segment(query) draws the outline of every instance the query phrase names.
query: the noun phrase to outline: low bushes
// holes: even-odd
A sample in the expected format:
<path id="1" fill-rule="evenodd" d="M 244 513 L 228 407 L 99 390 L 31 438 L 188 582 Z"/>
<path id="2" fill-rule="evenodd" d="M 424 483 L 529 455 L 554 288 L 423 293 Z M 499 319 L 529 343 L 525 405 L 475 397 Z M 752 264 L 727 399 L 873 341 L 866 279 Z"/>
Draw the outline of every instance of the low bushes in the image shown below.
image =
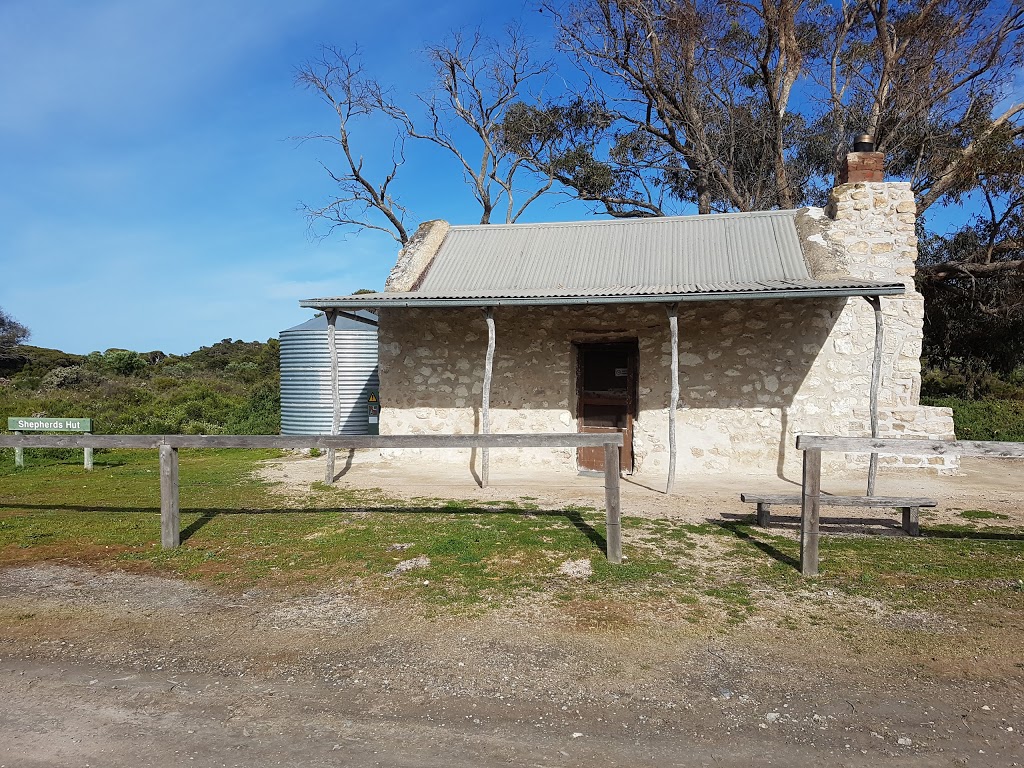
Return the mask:
<path id="1" fill-rule="evenodd" d="M 0 418 L 31 415 L 92 417 L 97 434 L 277 434 L 280 429 L 280 412 L 277 341 L 259 342 L 236 342 L 228 339 L 185 356 L 168 356 L 158 352 L 142 353 L 117 349 L 77 356 L 40 348 L 19 347 L 19 360 L 10 362 L 4 386 L 0 386 Z"/>

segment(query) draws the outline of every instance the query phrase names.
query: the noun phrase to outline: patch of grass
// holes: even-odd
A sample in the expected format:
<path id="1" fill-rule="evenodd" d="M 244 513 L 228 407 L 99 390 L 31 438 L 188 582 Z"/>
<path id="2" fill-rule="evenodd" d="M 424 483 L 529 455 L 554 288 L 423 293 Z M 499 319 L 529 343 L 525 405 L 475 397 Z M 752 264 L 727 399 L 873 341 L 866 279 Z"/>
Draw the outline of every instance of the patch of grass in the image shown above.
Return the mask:
<path id="1" fill-rule="evenodd" d="M 749 586 L 741 581 L 733 581 L 722 585 L 709 588 L 704 591 L 706 595 L 716 599 L 725 610 L 732 623 L 738 623 L 754 613 L 755 609 Z"/>
<path id="2" fill-rule="evenodd" d="M 460 500 L 400 502 L 379 491 L 354 490 L 314 483 L 307 498 L 296 502 L 270 494 L 252 472 L 255 459 L 277 456 L 276 451 L 181 451 L 182 546 L 174 550 L 160 549 L 159 466 L 155 452 L 108 452 L 98 457 L 95 470 L 88 474 L 75 461 L 43 460 L 20 472 L 0 470 L 0 564 L 61 560 L 148 570 L 242 587 L 265 579 L 277 585 L 337 579 L 357 579 L 381 589 L 416 594 L 431 604 L 473 606 L 501 603 L 526 590 L 558 589 L 566 581 L 557 568 L 566 559 L 591 559 L 595 569 L 590 581 L 573 585 L 578 594 L 610 589 L 655 590 L 684 580 L 669 560 L 647 549 L 627 547 L 628 564 L 618 569 L 605 562 L 603 514 L 586 507 L 539 509 L 536 504 L 511 502 L 488 506 Z M 394 573 L 399 562 L 422 556 L 429 558 L 429 567 Z M 388 548 L 398 542 L 412 545 L 402 551 Z"/>
<path id="3" fill-rule="evenodd" d="M 922 529 L 922 537 L 886 536 L 822 536 L 820 543 L 820 577 L 808 582 L 798 574 L 799 543 L 796 539 L 777 535 L 746 522 L 727 522 L 718 526 L 735 539 L 726 550 L 729 572 L 750 586 L 792 594 L 809 590 L 832 590 L 879 600 L 893 607 L 927 606 L 932 609 L 953 612 L 974 601 L 1000 601 L 1010 593 L 1009 586 L 1024 573 L 1024 533 L 1020 529 L 1005 527 L 930 526 Z"/>
<path id="4" fill-rule="evenodd" d="M 799 544 L 793 537 L 758 528 L 749 521 L 696 524 L 632 517 L 623 518 L 625 561 L 616 567 L 605 560 L 604 512 L 587 507 L 543 508 L 525 501 L 489 504 L 439 499 L 398 500 L 381 491 L 314 484 L 304 499 L 276 496 L 253 474 L 254 460 L 278 455 L 272 451 L 181 451 L 182 546 L 174 550 L 160 549 L 159 476 L 156 452 L 109 451 L 97 457 L 96 470 L 87 474 L 76 460 L 42 460 L 19 472 L 0 468 L 0 566 L 53 560 L 150 571 L 242 589 L 260 582 L 268 587 L 348 581 L 383 595 L 417 598 L 431 610 L 482 610 L 537 591 L 553 595 L 572 617 L 601 626 L 598 606 L 617 603 L 616 620 L 624 622 L 646 606 L 672 606 L 681 618 L 701 622 L 716 616 L 737 624 L 784 594 L 800 601 L 824 588 L 901 605 L 926 605 L 952 612 L 973 601 L 1020 600 L 1021 592 L 1010 589 L 1024 574 L 1024 533 L 1006 526 L 925 526 L 921 539 L 898 536 L 824 536 L 821 541 L 821 577 L 807 582 L 798 574 Z M 564 560 L 590 560 L 591 577 L 575 580 L 558 572 Z M 413 558 L 429 558 L 428 566 L 402 570 L 396 566 Z M 965 510 L 964 520 L 995 519 L 976 515 L 985 510 Z"/>
<path id="5" fill-rule="evenodd" d="M 922 530 L 922 538 L 880 536 L 864 537 L 832 537 L 822 540 L 822 576 L 830 585 L 888 601 L 893 604 L 935 607 L 944 606 L 952 611 L 970 601 L 998 598 L 1006 594 L 1008 581 L 1024 572 L 1024 537 L 1018 529 L 978 529 L 953 526 L 934 526 Z"/>
<path id="6" fill-rule="evenodd" d="M 958 516 L 969 520 L 1005 520 L 1010 519 L 1008 515 L 992 512 L 988 510 L 972 510 L 964 510 L 957 513 Z"/>

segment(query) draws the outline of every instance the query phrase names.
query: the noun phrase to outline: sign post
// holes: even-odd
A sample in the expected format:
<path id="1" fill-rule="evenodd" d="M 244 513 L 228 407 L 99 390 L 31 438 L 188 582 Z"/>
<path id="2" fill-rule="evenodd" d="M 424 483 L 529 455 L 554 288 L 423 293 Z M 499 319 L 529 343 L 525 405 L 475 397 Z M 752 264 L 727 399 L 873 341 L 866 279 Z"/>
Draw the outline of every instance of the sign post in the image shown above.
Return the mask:
<path id="1" fill-rule="evenodd" d="M 58 418 L 36 417 L 9 417 L 7 427 L 11 431 L 16 435 L 20 435 L 26 432 L 79 432 L 87 434 L 92 434 L 92 418 Z M 87 446 L 84 450 L 84 469 L 93 470 L 93 448 Z M 24 449 L 20 447 L 15 447 L 15 467 L 24 469 Z"/>
<path id="2" fill-rule="evenodd" d="M 374 435 L 379 435 L 379 422 L 380 408 L 379 395 L 377 391 L 371 391 L 368 397 L 367 403 L 368 415 L 368 423 L 367 434 Z"/>

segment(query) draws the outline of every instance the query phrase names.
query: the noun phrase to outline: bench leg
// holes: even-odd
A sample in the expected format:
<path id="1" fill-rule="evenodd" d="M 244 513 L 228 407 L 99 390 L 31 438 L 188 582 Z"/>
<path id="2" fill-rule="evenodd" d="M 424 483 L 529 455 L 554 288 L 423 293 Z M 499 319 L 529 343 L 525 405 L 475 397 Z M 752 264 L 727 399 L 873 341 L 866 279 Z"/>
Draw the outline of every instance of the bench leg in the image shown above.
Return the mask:
<path id="1" fill-rule="evenodd" d="M 769 526 L 770 518 L 770 509 L 771 505 L 767 503 L 761 503 L 757 503 L 756 522 L 759 527 L 766 528 Z"/>
<path id="2" fill-rule="evenodd" d="M 911 536 L 919 536 L 919 507 L 902 507 L 902 528 L 904 532 Z"/>

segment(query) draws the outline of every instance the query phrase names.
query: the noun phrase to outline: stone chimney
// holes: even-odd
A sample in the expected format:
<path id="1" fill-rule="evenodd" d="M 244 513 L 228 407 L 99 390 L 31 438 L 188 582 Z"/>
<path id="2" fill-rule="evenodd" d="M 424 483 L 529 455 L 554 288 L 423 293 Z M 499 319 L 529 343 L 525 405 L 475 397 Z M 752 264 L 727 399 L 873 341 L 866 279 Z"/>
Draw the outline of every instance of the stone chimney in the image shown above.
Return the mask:
<path id="1" fill-rule="evenodd" d="M 920 359 L 923 335 L 924 302 L 913 281 L 918 250 L 915 195 L 908 181 L 885 181 L 882 153 L 876 152 L 870 136 L 859 136 L 847 158 L 822 216 L 815 222 L 822 227 L 820 246 L 829 247 L 827 257 L 821 254 L 823 247 L 814 250 L 818 263 L 829 268 L 829 280 L 840 274 L 857 279 L 903 283 L 906 292 L 881 299 L 884 334 L 879 395 L 879 437 L 922 437 L 930 439 L 954 439 L 952 413 L 949 409 L 920 406 Z M 844 408 L 852 407 L 853 418 L 848 424 L 836 423 L 823 427 L 825 433 L 867 435 L 870 419 L 868 395 L 874 342 L 874 312 L 867 302 L 852 298 L 846 302 L 833 328 L 834 345 L 828 365 L 829 376 L 862 396 L 836 401 Z M 929 466 L 943 473 L 957 470 L 957 458 L 921 459 L 918 466 Z M 883 457 L 881 461 L 908 467 L 919 461 L 915 457 Z M 813 219 L 816 212 L 808 211 L 807 220 Z"/>
<path id="2" fill-rule="evenodd" d="M 905 294 L 884 298 L 885 332 L 881 400 L 883 407 L 917 407 L 919 402 L 920 366 L 923 320 L 923 297 L 915 290 L 914 278 L 918 244 L 915 230 L 916 210 L 914 193 L 908 181 L 883 181 L 883 156 L 869 144 L 865 147 L 858 137 L 837 186 L 832 190 L 825 211 L 824 241 L 829 244 L 837 272 L 856 279 L 904 283 Z M 854 346 L 860 356 L 861 375 L 868 376 L 870 367 L 864 362 L 870 355 L 873 342 L 873 315 L 865 301 L 850 301 L 844 315 L 852 325 L 849 333 L 857 340 Z"/>
<path id="3" fill-rule="evenodd" d="M 871 136 L 858 136 L 840 174 L 839 183 L 832 191 L 825 213 L 833 222 L 827 237 L 833 245 L 836 260 L 842 270 L 851 277 L 874 280 L 896 280 L 904 283 L 908 291 L 907 297 L 918 300 L 913 281 L 917 256 L 917 241 L 915 229 L 916 209 L 914 194 L 909 182 L 884 181 L 883 154 L 875 151 Z"/>
<path id="4" fill-rule="evenodd" d="M 849 183 L 870 182 L 884 182 L 884 154 L 874 150 L 873 137 L 865 134 L 857 137 L 854 143 L 854 151 L 847 154 L 839 173 L 838 181 L 840 185 Z"/>

